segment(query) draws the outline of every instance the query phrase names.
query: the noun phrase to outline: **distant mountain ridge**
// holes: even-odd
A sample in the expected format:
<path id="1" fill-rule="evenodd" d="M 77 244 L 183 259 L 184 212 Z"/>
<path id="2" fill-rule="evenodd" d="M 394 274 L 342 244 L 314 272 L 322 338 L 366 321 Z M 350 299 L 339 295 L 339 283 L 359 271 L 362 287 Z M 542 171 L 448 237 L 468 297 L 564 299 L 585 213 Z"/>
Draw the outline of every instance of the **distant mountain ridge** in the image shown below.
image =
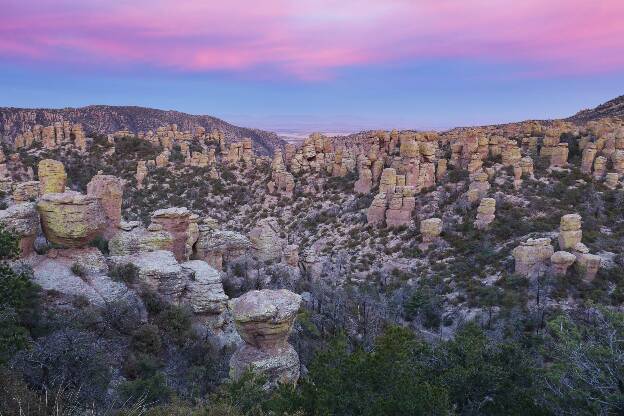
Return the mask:
<path id="1" fill-rule="evenodd" d="M 163 110 L 134 106 L 122 106 L 92 105 L 79 108 L 47 109 L 40 108 L 36 109 L 0 107 L 0 135 L 13 137 L 36 124 L 47 125 L 60 121 L 68 121 L 74 123 L 81 123 L 87 133 L 98 133 L 105 134 L 124 129 L 134 132 L 153 130 L 168 124 L 177 124 L 180 130 L 189 130 L 195 126 L 202 126 L 208 131 L 218 129 L 224 133 L 228 141 L 236 141 L 244 137 L 251 138 L 258 154 L 268 155 L 272 154 L 275 148 L 283 147 L 285 142 L 274 133 L 257 129 L 239 127 L 226 122 L 218 118 L 207 115 L 193 115 L 171 110 Z"/>
<path id="2" fill-rule="evenodd" d="M 568 118 L 567 121 L 580 122 L 585 122 L 607 117 L 620 117 L 624 118 L 624 94 L 618 97 L 604 103 L 592 109 L 586 109 L 579 112 L 573 116 Z"/>

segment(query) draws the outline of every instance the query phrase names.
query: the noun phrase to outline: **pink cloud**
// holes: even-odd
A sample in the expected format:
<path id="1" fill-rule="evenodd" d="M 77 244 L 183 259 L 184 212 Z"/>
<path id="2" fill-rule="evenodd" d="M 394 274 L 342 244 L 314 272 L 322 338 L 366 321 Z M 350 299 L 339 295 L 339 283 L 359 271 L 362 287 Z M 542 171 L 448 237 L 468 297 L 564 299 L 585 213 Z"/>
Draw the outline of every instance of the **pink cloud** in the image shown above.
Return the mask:
<path id="1" fill-rule="evenodd" d="M 309 80 L 330 76 L 337 68 L 380 63 L 393 63 L 432 58 L 458 58 L 510 63 L 547 74 L 599 72 L 624 69 L 624 2 L 620 0 L 589 2 L 585 0 L 524 0 L 520 2 L 501 0 L 260 0 L 252 3 L 247 0 L 137 0 L 130 2 L 59 0 L 35 0 L 28 2 L 7 1 L 0 16 L 0 59 L 87 65 L 103 64 L 143 66 L 188 71 L 253 71 L 261 67 Z"/>

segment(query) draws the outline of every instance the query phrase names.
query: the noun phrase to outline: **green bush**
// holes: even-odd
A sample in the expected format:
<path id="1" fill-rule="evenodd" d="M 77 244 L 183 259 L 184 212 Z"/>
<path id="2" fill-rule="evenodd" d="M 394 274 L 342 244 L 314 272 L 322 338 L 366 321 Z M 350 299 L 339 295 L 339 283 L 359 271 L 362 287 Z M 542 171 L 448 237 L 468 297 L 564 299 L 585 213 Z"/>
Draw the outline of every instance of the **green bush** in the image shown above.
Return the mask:
<path id="1" fill-rule="evenodd" d="M 83 278 L 87 275 L 87 271 L 85 267 L 77 262 L 72 264 L 71 268 L 71 272 L 75 275 L 79 277 Z"/>
<path id="2" fill-rule="evenodd" d="M 160 333 L 158 327 L 155 325 L 147 324 L 140 327 L 132 333 L 132 344 L 134 349 L 140 352 L 154 354 L 158 354 L 162 348 Z"/>
<path id="3" fill-rule="evenodd" d="M 139 277 L 139 268 L 131 263 L 124 263 L 126 264 L 117 265 L 113 266 L 110 270 L 110 277 L 114 280 L 123 282 L 127 284 L 132 284 L 137 282 Z"/>

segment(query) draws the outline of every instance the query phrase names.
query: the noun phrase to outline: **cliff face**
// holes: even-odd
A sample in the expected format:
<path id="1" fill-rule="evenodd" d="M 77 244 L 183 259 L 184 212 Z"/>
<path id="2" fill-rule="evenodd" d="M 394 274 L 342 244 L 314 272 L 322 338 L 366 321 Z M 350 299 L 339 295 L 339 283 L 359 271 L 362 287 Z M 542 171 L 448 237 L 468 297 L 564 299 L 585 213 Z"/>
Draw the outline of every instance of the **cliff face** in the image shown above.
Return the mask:
<path id="1" fill-rule="evenodd" d="M 154 130 L 164 125 L 177 124 L 181 130 L 190 130 L 194 127 L 200 126 L 209 131 L 216 129 L 224 133 L 228 142 L 245 137 L 251 138 L 258 153 L 266 155 L 273 153 L 273 149 L 283 146 L 284 142 L 274 133 L 256 129 L 252 129 L 235 126 L 217 118 L 205 115 L 192 115 L 176 111 L 169 111 L 133 106 L 114 106 L 96 105 L 79 108 L 44 109 L 0 108 L 0 135 L 12 138 L 23 131 L 37 124 L 46 125 L 61 121 L 68 121 L 72 123 L 81 123 L 88 134 L 99 133 L 103 134 L 125 129 L 134 132 Z"/>
<path id="2" fill-rule="evenodd" d="M 592 109 L 582 110 L 567 120 L 580 123 L 608 117 L 624 117 L 624 95 L 623 95 L 604 103 Z"/>

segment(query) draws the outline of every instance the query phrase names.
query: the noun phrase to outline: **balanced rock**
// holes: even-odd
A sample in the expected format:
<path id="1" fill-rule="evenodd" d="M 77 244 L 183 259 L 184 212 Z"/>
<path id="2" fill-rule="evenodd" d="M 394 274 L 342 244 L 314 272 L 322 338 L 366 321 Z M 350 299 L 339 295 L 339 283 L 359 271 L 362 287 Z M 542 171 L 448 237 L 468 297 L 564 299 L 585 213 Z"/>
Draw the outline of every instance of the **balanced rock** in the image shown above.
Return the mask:
<path id="1" fill-rule="evenodd" d="M 301 301 L 301 296 L 287 290 L 273 290 L 250 291 L 240 297 L 230 301 L 230 307 L 237 330 L 245 344 L 234 353 L 230 361 L 230 375 L 233 379 L 237 379 L 248 369 L 258 372 L 267 377 L 267 388 L 272 387 L 279 383 L 286 383 L 295 384 L 299 377 L 299 359 L 295 350 L 288 342 L 288 336 L 292 329 Z"/>
<path id="2" fill-rule="evenodd" d="M 99 174 L 94 176 L 87 186 L 87 194 L 99 198 L 107 221 L 107 226 L 103 233 L 104 237 L 108 239 L 112 237 L 118 231 L 121 218 L 121 212 L 123 193 L 123 181 L 115 176 L 109 175 L 101 175 Z"/>
<path id="3" fill-rule="evenodd" d="M 568 214 L 561 217 L 559 236 L 559 245 L 561 250 L 565 250 L 574 248 L 576 244 L 581 242 L 582 238 L 581 221 L 581 216 L 578 214 Z"/>
<path id="4" fill-rule="evenodd" d="M 44 159 L 39 162 L 38 167 L 38 173 L 40 189 L 40 194 L 43 195 L 51 193 L 63 193 L 65 189 L 67 177 L 64 166 L 61 162 L 50 159 Z"/>
<path id="5" fill-rule="evenodd" d="M 37 203 L 37 209 L 40 215 L 43 231 L 49 242 L 70 248 L 74 248 L 86 245 L 102 232 L 106 224 L 106 220 L 99 199 L 90 195 L 86 195 L 73 191 L 69 191 L 62 193 L 49 193 L 42 196 Z"/>
<path id="6" fill-rule="evenodd" d="M 542 267 L 544 267 L 547 260 L 549 260 L 554 253 L 553 247 L 549 238 L 538 238 L 536 239 L 530 238 L 512 251 L 515 261 L 515 273 L 528 277 L 535 272 L 540 272 Z"/>

